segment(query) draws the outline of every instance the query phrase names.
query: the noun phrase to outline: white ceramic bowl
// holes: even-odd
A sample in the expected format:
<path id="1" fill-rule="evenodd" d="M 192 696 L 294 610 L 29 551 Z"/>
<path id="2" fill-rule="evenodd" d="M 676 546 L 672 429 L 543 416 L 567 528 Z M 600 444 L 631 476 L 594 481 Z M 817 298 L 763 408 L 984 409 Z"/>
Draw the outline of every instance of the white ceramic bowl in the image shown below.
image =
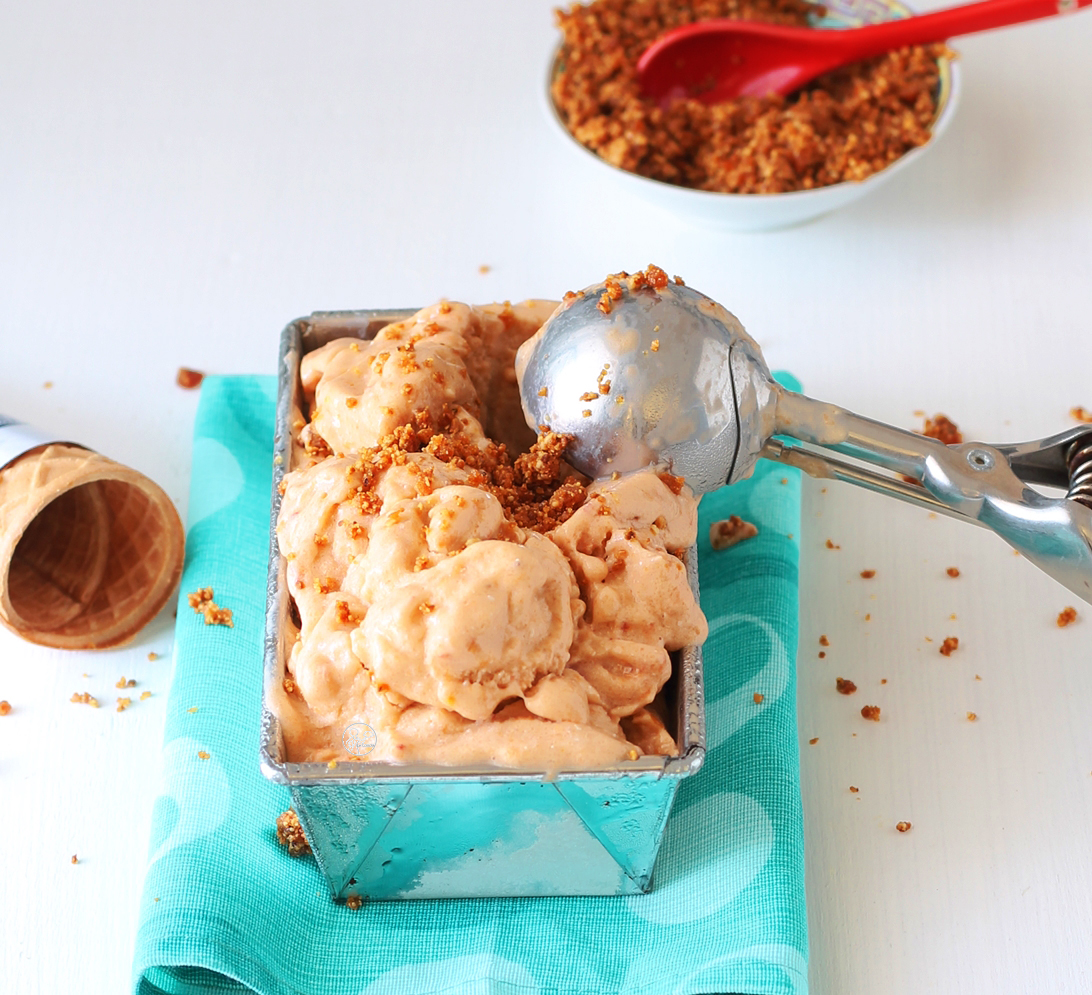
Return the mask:
<path id="1" fill-rule="evenodd" d="M 861 181 L 845 182 L 815 189 L 773 194 L 730 194 L 692 189 L 644 177 L 612 166 L 575 140 L 562 122 L 550 94 L 550 86 L 559 51 L 552 60 L 546 90 L 547 115 L 565 142 L 589 168 L 610 171 L 619 183 L 651 204 L 706 227 L 742 232 L 775 230 L 811 220 L 861 198 L 919 159 L 931 149 L 954 115 L 960 92 L 959 65 L 947 59 L 939 60 L 940 78 L 937 110 L 929 142 L 905 154 L 884 169 Z M 822 28 L 851 27 L 909 16 L 914 12 L 898 0 L 825 0 L 827 16 L 815 24 Z"/>

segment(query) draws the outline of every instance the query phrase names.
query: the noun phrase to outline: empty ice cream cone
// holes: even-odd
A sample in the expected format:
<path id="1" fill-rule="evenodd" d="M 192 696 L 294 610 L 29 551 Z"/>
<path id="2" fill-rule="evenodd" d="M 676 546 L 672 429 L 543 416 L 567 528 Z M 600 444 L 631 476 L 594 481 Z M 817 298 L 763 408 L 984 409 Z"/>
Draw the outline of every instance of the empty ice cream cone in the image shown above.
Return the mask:
<path id="1" fill-rule="evenodd" d="M 54 443 L 33 449 L 0 468 L 0 622 L 25 639 L 42 645 L 67 649 L 113 648 L 129 640 L 162 609 L 180 578 L 184 551 L 184 530 L 173 504 L 160 487 L 138 472 L 91 451 L 69 444 Z"/>

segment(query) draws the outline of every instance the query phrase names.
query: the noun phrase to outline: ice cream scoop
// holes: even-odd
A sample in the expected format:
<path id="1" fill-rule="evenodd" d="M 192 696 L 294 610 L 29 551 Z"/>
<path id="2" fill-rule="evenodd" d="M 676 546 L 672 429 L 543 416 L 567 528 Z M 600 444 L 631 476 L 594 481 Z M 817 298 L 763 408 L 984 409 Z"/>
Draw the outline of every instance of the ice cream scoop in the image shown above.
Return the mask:
<path id="1" fill-rule="evenodd" d="M 844 480 L 993 530 L 1024 555 L 1087 601 L 1092 602 L 1092 433 L 1086 425 L 1049 438 L 1016 445 L 995 446 L 974 442 L 951 445 L 885 424 L 783 388 L 774 381 L 758 347 L 733 314 L 693 288 L 640 275 L 620 275 L 569 297 L 519 352 L 516 365 L 527 424 L 574 436 L 566 457 L 580 471 L 597 478 L 658 464 L 683 478 L 696 493 L 704 493 L 747 476 L 759 456 L 799 467 L 813 476 Z M 1030 484 L 1066 489 L 1065 497 L 1047 497 Z M 819 449 L 796 446 L 774 437 L 787 436 Z M 860 462 L 835 459 L 828 450 Z"/>

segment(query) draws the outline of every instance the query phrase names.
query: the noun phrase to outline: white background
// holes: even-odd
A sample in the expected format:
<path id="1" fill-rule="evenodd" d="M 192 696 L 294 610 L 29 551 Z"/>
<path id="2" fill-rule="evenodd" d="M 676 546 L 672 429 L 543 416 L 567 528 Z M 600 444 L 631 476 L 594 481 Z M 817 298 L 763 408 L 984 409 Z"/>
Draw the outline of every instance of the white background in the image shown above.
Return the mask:
<path id="1" fill-rule="evenodd" d="M 195 393 L 174 386 L 180 364 L 216 373 L 273 372 L 280 328 L 310 310 L 553 296 L 653 260 L 736 311 L 776 367 L 793 369 L 812 394 L 900 426 L 920 427 L 915 411 L 946 412 L 972 437 L 1001 443 L 1067 429 L 1072 405 L 1092 405 L 1092 14 L 962 40 L 964 97 L 950 130 L 921 161 L 866 200 L 806 227 L 761 236 L 702 231 L 644 206 L 558 140 L 542 111 L 546 66 L 556 39 L 548 0 L 281 3 L 101 1 L 95 4 L 11 3 L 0 6 L 0 409 L 133 465 L 160 482 L 185 513 Z M 799 708 L 813 991 L 819 995 L 1090 992 L 1092 980 L 1092 611 L 987 533 L 845 487 L 805 482 Z M 170 674 L 171 608 L 128 649 L 95 655 L 42 651 L 0 631 L 0 693 L 15 709 L 0 721 L 0 987 L 9 992 L 126 990 Z M 69 704 L 71 692 L 87 690 L 111 704 L 122 673 L 155 695 L 121 714 Z M 1058 611 L 1077 602 L 1083 619 L 1065 630 L 1053 624 Z M 851 677 L 862 690 L 849 699 L 834 692 L 835 676 Z M 862 703 L 882 705 L 879 725 L 859 718 Z M 950 660 L 936 652 L 947 634 L 962 642 Z M 819 661 L 820 633 L 832 643 Z"/>

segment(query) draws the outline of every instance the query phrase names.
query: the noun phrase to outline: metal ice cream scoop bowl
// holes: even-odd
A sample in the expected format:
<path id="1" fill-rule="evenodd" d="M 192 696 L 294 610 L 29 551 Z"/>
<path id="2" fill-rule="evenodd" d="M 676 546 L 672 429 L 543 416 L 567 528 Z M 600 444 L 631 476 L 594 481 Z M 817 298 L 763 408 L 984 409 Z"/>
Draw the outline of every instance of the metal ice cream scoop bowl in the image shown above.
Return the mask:
<path id="1" fill-rule="evenodd" d="M 575 468 L 595 479 L 658 464 L 683 477 L 698 495 L 748 476 L 759 456 L 795 466 L 816 477 L 843 480 L 993 530 L 1022 554 L 1086 601 L 1092 602 L 1092 427 L 1082 426 L 1045 439 L 1014 445 L 990 445 L 974 442 L 951 445 L 854 414 L 842 408 L 787 390 L 774 382 L 758 347 L 735 317 L 707 296 L 674 282 L 656 289 L 646 281 L 617 277 L 568 298 L 537 333 L 521 347 L 516 363 L 527 424 L 575 437 L 565 455 Z M 1047 497 L 1031 484 L 1058 488 L 1065 496 Z M 856 463 L 835 458 L 832 453 L 852 458 Z"/>

